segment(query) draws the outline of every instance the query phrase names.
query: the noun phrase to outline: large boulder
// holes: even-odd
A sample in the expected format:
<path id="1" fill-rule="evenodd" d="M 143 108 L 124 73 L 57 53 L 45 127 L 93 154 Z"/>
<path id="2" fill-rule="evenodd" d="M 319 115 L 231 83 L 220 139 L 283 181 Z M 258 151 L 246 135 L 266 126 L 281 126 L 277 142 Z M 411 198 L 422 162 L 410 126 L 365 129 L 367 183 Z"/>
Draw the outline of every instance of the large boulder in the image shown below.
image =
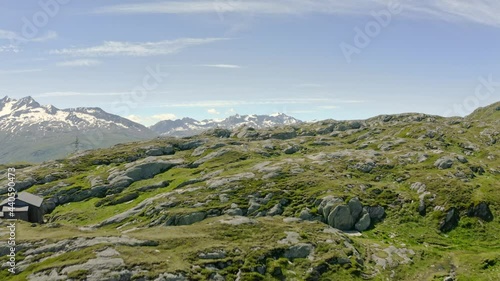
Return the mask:
<path id="1" fill-rule="evenodd" d="M 314 250 L 314 249 L 313 245 L 309 244 L 301 243 L 303 244 L 298 244 L 291 247 L 285 252 L 284 257 L 288 259 L 306 258 L 310 255 L 311 255 Z"/>
<path id="2" fill-rule="evenodd" d="M 228 129 L 216 128 L 215 129 L 211 129 L 205 132 L 206 135 L 215 136 L 213 137 L 222 138 L 229 138 L 231 135 L 232 131 Z"/>
<path id="3" fill-rule="evenodd" d="M 300 149 L 301 148 L 297 145 L 289 145 L 282 151 L 286 154 L 293 154 L 299 151 Z"/>
<path id="4" fill-rule="evenodd" d="M 247 211 L 247 214 L 250 215 L 254 214 L 259 208 L 260 210 L 261 205 L 258 203 L 254 201 L 251 201 L 249 207 Z"/>
<path id="5" fill-rule="evenodd" d="M 446 156 L 438 159 L 433 165 L 439 169 L 448 169 L 452 167 L 454 163 L 454 159 Z"/>
<path id="6" fill-rule="evenodd" d="M 365 207 L 365 209 L 369 214 L 371 220 L 377 221 L 381 221 L 385 216 L 385 210 L 383 207 L 379 206 L 375 206 L 373 207 Z"/>
<path id="7" fill-rule="evenodd" d="M 481 203 L 475 206 L 472 204 L 469 208 L 467 212 L 467 215 L 471 217 L 476 217 L 480 218 L 485 221 L 489 222 L 493 220 L 493 215 L 489 207 L 485 202 L 481 202 Z"/>
<path id="8" fill-rule="evenodd" d="M 365 210 L 364 210 L 362 214 L 361 218 L 355 225 L 355 229 L 361 232 L 366 230 L 370 227 L 371 223 L 371 221 L 369 213 Z"/>
<path id="9" fill-rule="evenodd" d="M 439 229 L 443 232 L 448 232 L 452 230 L 456 227 L 457 227 L 460 219 L 458 211 L 456 208 L 451 208 L 447 213 L 446 217 L 444 219 L 440 224 Z"/>
<path id="10" fill-rule="evenodd" d="M 267 215 L 270 216 L 274 216 L 281 215 L 283 212 L 282 205 L 279 203 L 275 205 L 268 211 Z"/>
<path id="11" fill-rule="evenodd" d="M 138 165 L 130 167 L 125 171 L 124 176 L 129 177 L 134 181 L 151 178 L 158 174 L 163 173 L 178 164 L 172 162 L 166 161 L 156 161 L 152 162 L 142 163 Z"/>
<path id="12" fill-rule="evenodd" d="M 190 225 L 203 220 L 207 217 L 207 214 L 204 212 L 196 212 L 194 213 L 193 213 L 185 215 L 178 217 L 176 224 L 177 225 Z"/>
<path id="13" fill-rule="evenodd" d="M 206 142 L 203 140 L 193 140 L 195 141 L 190 141 L 175 145 L 181 151 L 194 149 L 204 144 Z"/>
<path id="14" fill-rule="evenodd" d="M 468 163 L 468 162 L 467 158 L 461 155 L 457 155 L 456 158 L 459 162 L 464 163 L 462 164 Z"/>
<path id="15" fill-rule="evenodd" d="M 328 217 L 328 223 L 329 225 L 338 229 L 348 231 L 346 230 L 351 230 L 353 227 L 355 222 L 351 214 L 350 208 L 348 206 L 344 205 L 340 205 L 335 207 Z"/>
<path id="16" fill-rule="evenodd" d="M 164 172 L 179 164 L 183 162 L 180 160 L 171 160 L 173 161 L 158 160 L 154 157 L 149 157 L 137 163 L 133 163 L 127 164 L 125 171 L 114 171 L 110 174 L 108 178 L 110 190 L 109 189 L 108 193 L 117 193 L 129 186 L 134 182 L 141 180 L 152 178 L 156 175 Z"/>
<path id="17" fill-rule="evenodd" d="M 375 168 L 376 164 L 372 159 L 368 159 L 363 162 L 357 163 L 355 166 L 356 169 L 364 173 L 369 173 Z"/>
<path id="18" fill-rule="evenodd" d="M 112 189 L 118 189 L 125 188 L 131 185 L 134 181 L 132 178 L 124 175 L 114 177 L 110 182 L 110 187 L 111 185 Z"/>
<path id="19" fill-rule="evenodd" d="M 242 209 L 238 208 L 232 208 L 227 210 L 223 213 L 228 215 L 231 216 L 243 216 L 244 214 Z"/>
<path id="20" fill-rule="evenodd" d="M 309 208 L 306 208 L 300 212 L 299 217 L 301 219 L 307 221 L 322 221 L 322 216 L 312 214 Z"/>
<path id="21" fill-rule="evenodd" d="M 159 156 L 163 155 L 163 150 L 162 150 L 158 148 L 152 148 L 150 149 L 149 149 L 144 153 L 148 156 Z"/>
<path id="22" fill-rule="evenodd" d="M 272 133 L 270 136 L 270 138 L 275 139 L 284 140 L 291 139 L 297 137 L 297 133 L 296 132 L 292 130 L 293 131 L 280 132 Z"/>
<path id="23" fill-rule="evenodd" d="M 342 199 L 332 196 L 326 196 L 328 197 L 324 197 L 318 207 L 318 213 L 322 215 L 327 220 L 330 213 L 333 208 L 341 204 L 343 204 L 344 201 Z"/>
<path id="24" fill-rule="evenodd" d="M 356 197 L 357 198 L 352 198 L 348 203 L 349 208 L 351 213 L 351 215 L 354 221 L 357 221 L 360 217 L 361 214 L 363 210 L 363 206 L 358 198 Z"/>

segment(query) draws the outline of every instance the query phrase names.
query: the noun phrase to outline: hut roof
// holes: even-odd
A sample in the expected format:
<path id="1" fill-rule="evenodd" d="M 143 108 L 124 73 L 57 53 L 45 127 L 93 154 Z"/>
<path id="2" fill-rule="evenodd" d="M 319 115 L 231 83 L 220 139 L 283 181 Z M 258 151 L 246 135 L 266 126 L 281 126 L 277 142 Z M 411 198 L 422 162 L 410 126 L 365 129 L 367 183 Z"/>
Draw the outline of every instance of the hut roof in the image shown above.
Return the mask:
<path id="1" fill-rule="evenodd" d="M 33 206 L 39 207 L 42 205 L 43 199 L 43 198 L 32 194 L 27 192 L 20 192 L 19 194 L 18 192 L 16 199 L 27 203 Z M 8 203 L 9 202 L 8 199 L 6 199 L 0 203 L 0 206 L 2 206 Z"/>

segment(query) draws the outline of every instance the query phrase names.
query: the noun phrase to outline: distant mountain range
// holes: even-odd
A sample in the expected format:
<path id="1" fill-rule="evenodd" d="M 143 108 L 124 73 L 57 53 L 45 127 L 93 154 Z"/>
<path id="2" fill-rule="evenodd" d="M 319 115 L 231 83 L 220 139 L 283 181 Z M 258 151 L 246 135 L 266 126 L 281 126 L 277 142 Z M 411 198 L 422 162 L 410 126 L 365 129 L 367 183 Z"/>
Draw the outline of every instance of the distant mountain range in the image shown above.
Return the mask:
<path id="1" fill-rule="evenodd" d="M 200 121 L 190 118 L 186 118 L 174 120 L 169 120 L 161 121 L 149 128 L 161 136 L 173 136 L 182 137 L 195 135 L 207 130 L 215 128 L 233 129 L 244 125 L 258 129 L 297 124 L 303 122 L 299 120 L 282 113 L 267 115 L 234 115 L 222 120 L 204 120 Z"/>
<path id="2" fill-rule="evenodd" d="M 157 135 L 147 127 L 116 115 L 109 114 L 99 108 L 87 108 L 59 109 L 51 105 L 43 106 L 30 97 L 21 98 L 17 100 L 5 96 L 0 102 L 0 140 L 2 144 L 0 148 L 0 163 L 17 162 L 22 161 L 39 162 L 66 156 L 72 152 L 83 150 L 106 147 L 119 143 L 153 138 Z"/>
<path id="3" fill-rule="evenodd" d="M 284 114 L 262 115 L 235 115 L 222 120 L 207 120 L 199 121 L 189 118 L 161 121 L 149 128 L 120 116 L 110 114 L 99 108 L 85 108 L 59 109 L 51 105 L 41 105 L 31 97 L 25 97 L 18 100 L 7 97 L 0 99 L 0 163 L 21 162 L 40 162 L 65 157 L 69 154 L 77 151 L 108 147 L 120 143 L 150 139 L 159 135 L 164 136 L 182 137 L 195 135 L 212 128 L 221 128 L 232 129 L 244 125 L 250 126 L 257 129 L 301 123 L 301 121 Z"/>

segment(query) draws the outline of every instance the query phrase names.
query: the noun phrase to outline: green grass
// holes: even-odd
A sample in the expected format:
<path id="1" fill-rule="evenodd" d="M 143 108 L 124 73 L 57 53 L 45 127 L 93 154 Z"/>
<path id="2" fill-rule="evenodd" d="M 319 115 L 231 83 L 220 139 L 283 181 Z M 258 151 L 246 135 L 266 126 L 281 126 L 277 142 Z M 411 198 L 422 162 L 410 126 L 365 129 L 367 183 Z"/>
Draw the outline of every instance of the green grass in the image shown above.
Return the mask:
<path id="1" fill-rule="evenodd" d="M 187 272 L 193 280 L 207 280 L 212 271 L 204 267 L 216 261 L 198 259 L 200 253 L 224 248 L 228 254 L 221 262 L 232 262 L 218 271 L 229 280 L 235 280 L 239 269 L 243 269 L 241 280 L 273 280 L 271 273 L 278 266 L 286 278 L 302 280 L 313 268 L 327 267 L 320 280 L 361 280 L 361 275 L 377 273 L 371 280 L 442 280 L 454 269 L 459 280 L 500 280 L 499 273 L 500 194 L 498 190 L 500 159 L 497 145 L 490 145 L 479 134 L 486 128 L 497 128 L 498 112 L 490 113 L 496 116 L 483 126 L 478 119 L 470 121 L 472 127 L 465 129 L 464 124 L 450 125 L 438 117 L 437 122 L 387 123 L 382 127 L 342 131 L 336 136 L 307 136 L 285 141 L 271 140 L 277 149 L 263 155 L 262 140 L 220 139 L 207 136 L 207 147 L 223 141 L 231 151 L 192 169 L 187 165 L 216 150 L 208 149 L 199 157 L 191 156 L 193 150 L 179 151 L 163 159 L 183 159 L 186 165 L 177 166 L 150 179 L 135 182 L 120 193 L 107 198 L 92 198 L 59 206 L 47 217 L 61 226 L 55 227 L 45 225 L 33 227 L 26 223 L 19 223 L 19 241 L 48 243 L 76 237 L 123 236 L 158 242 L 158 246 L 144 247 L 116 246 L 128 268 L 140 267 L 148 272 L 139 274 L 153 279 L 163 272 Z M 249 197 L 259 193 L 262 198 L 272 192 L 273 198 L 258 210 L 267 211 L 283 199 L 289 200 L 282 216 L 297 217 L 306 206 L 316 215 L 318 199 L 330 194 L 347 200 L 358 196 L 365 206 L 384 206 L 388 216 L 360 236 L 348 238 L 322 231 L 327 226 L 319 222 L 284 223 L 281 216 L 259 218 L 254 225 L 230 226 L 218 222 L 225 217 L 210 218 L 190 226 L 148 227 L 151 222 L 162 217 L 216 209 L 223 212 L 233 203 L 248 209 Z M 101 177 L 105 182 L 111 168 L 125 169 L 126 159 L 144 158 L 145 146 L 159 147 L 189 141 L 180 139 L 156 139 L 149 141 L 123 144 L 107 149 L 92 151 L 83 156 L 57 161 L 64 166 L 60 169 L 50 165 L 32 167 L 26 163 L 16 164 L 20 174 L 40 179 L 53 172 L 64 172 L 62 178 L 50 183 L 36 185 L 27 190 L 47 196 L 91 188 L 87 177 Z M 84 262 L 95 254 L 96 247 L 83 249 L 43 261 L 49 254 L 45 253 L 34 257 L 36 262 L 14 280 L 22 280 L 30 273 Z M 290 231 L 298 232 L 300 242 L 313 244 L 316 248 L 314 258 L 289 260 L 279 256 L 288 246 L 276 243 Z M 415 253 L 410 264 L 384 270 L 374 265 L 371 254 L 384 258 L 389 256 L 384 250 L 390 246 L 412 249 Z M 96 224 L 132 208 L 149 198 L 172 191 L 170 196 L 156 200 L 144 210 L 120 223 L 94 229 L 78 228 Z M 476 143 L 480 151 L 467 156 L 468 164 L 456 162 L 451 169 L 439 170 L 433 166 L 439 157 L 465 153 L 459 144 L 469 141 Z M 221 172 L 211 178 L 222 178 L 249 172 L 255 173 L 255 178 L 232 182 L 215 189 L 208 189 L 206 181 L 184 185 L 189 180 L 198 179 L 215 171 Z M 462 215 L 459 226 L 447 234 L 438 232 L 438 226 L 446 213 L 433 210 L 435 206 L 457 207 Z M 492 223 L 464 216 L 469 205 L 487 201 L 496 219 Z M 413 182 L 423 182 L 431 194 L 426 197 L 427 214 L 424 218 L 417 212 L 419 201 L 417 192 L 410 189 Z M 252 168 L 265 160 L 280 166 L 280 175 L 271 179 L 261 179 L 264 174 Z M 371 157 L 378 165 L 368 174 L 354 168 L 355 163 L 366 161 L 365 153 L 371 149 L 381 154 Z M 345 150 L 351 154 L 344 157 L 315 162 L 306 156 L 321 153 L 326 154 Z M 411 152 L 428 153 L 428 159 L 419 164 L 414 156 L 409 163 L 399 163 L 400 156 Z M 300 125 L 299 131 L 314 132 L 331 125 L 333 120 L 318 123 Z M 344 245 L 351 242 L 361 254 L 364 265 L 359 264 Z M 295 154 L 285 155 L 280 148 L 295 143 L 303 148 Z M 156 184 L 168 180 L 169 186 L 155 190 L 141 191 L 144 186 Z M 347 258 L 350 262 L 344 266 L 324 263 L 335 257 Z M 380 144 L 405 139 L 388 151 L 381 151 Z M 471 173 L 470 166 L 482 166 L 486 172 L 482 175 Z M 437 137 L 418 139 L 429 130 L 438 132 Z M 321 140 L 336 143 L 330 146 L 316 146 L 311 143 Z M 84 279 L 86 272 L 73 272 L 74 279 Z M 264 274 L 256 273 L 256 266 L 267 266 Z M 218 196 L 223 193 L 229 197 L 229 202 L 221 202 Z M 432 145 L 441 149 L 443 153 L 436 153 L 427 148 Z M 159 207 L 165 202 L 176 202 L 175 207 Z M 366 149 L 357 150 L 360 144 L 371 142 Z M 454 176 L 459 172 L 467 174 L 464 179 Z M 296 175 L 292 172 L 298 167 L 304 170 Z M 487 117 L 488 110 L 476 113 Z M 230 145 L 229 141 L 238 141 L 242 144 Z M 55 189 L 62 182 L 68 186 Z M 185 191 L 191 187 L 199 188 L 192 191 Z M 262 135 L 273 132 L 264 130 Z"/>

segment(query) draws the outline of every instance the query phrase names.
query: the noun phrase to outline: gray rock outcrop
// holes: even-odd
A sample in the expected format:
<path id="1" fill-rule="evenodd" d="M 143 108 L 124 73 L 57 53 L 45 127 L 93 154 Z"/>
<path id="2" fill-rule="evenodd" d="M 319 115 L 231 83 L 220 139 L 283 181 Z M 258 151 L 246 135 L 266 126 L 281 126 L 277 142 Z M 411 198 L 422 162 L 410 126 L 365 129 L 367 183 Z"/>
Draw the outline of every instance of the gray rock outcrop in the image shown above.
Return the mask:
<path id="1" fill-rule="evenodd" d="M 371 219 L 369 214 L 367 213 L 369 212 L 364 211 L 362 215 L 360 220 L 355 224 L 355 229 L 361 232 L 366 230 L 370 227 L 371 223 Z"/>
<path id="2" fill-rule="evenodd" d="M 483 220 L 488 222 L 493 221 L 494 216 L 493 215 L 487 203 L 483 202 L 482 202 L 477 205 L 472 204 L 469 208 L 466 214 L 470 217 L 477 217 Z"/>
<path id="3" fill-rule="evenodd" d="M 450 157 L 445 156 L 438 159 L 433 165 L 439 169 L 448 169 L 452 167 L 454 163 L 454 160 Z"/>
<path id="4" fill-rule="evenodd" d="M 203 212 L 197 212 L 193 213 L 181 216 L 177 218 L 175 225 L 190 225 L 203 220 L 207 217 L 207 213 Z"/>
<path id="5" fill-rule="evenodd" d="M 340 205 L 335 207 L 328 217 L 328 224 L 338 229 L 347 231 L 352 229 L 355 223 L 355 222 L 351 214 L 350 208 L 348 206 L 344 205 Z"/>
<path id="6" fill-rule="evenodd" d="M 306 258 L 310 255 L 311 255 L 314 250 L 314 246 L 310 244 L 309 244 L 301 243 L 303 244 L 299 244 L 292 246 L 285 252 L 284 257 L 288 258 L 289 259 Z"/>
<path id="7" fill-rule="evenodd" d="M 456 227 L 457 227 L 460 219 L 458 211 L 456 208 L 451 208 L 447 213 L 446 217 L 444 219 L 440 224 L 439 229 L 443 232 L 448 232 L 452 230 Z"/>

